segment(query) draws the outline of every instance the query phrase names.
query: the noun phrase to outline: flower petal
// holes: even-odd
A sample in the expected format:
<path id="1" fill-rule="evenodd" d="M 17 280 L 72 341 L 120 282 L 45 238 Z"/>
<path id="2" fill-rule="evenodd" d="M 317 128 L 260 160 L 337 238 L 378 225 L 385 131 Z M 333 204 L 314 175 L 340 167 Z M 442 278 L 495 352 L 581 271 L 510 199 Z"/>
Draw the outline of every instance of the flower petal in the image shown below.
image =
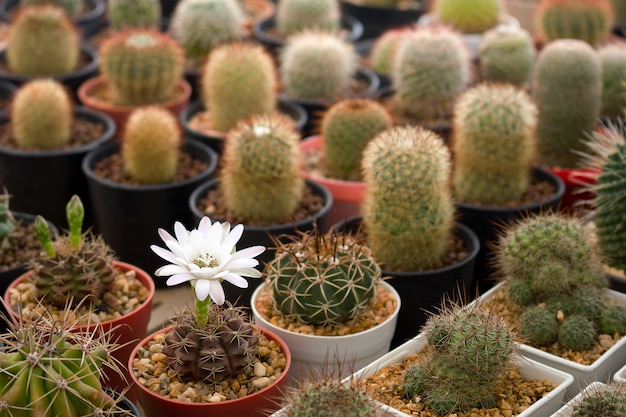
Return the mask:
<path id="1" fill-rule="evenodd" d="M 261 271 L 258 270 L 254 268 L 239 268 L 239 269 L 228 271 L 242 276 L 254 278 L 260 278 L 262 275 Z"/>
<path id="2" fill-rule="evenodd" d="M 211 280 L 213 281 L 210 281 L 211 287 L 209 295 L 214 302 L 219 305 L 223 305 L 225 300 L 225 294 L 222 286 L 220 282 L 215 280 Z"/>
<path id="3" fill-rule="evenodd" d="M 234 247 L 240 239 L 243 233 L 244 228 L 242 224 L 237 224 L 236 226 L 232 228 L 226 237 L 223 242 L 224 247 Z"/>
<path id="4" fill-rule="evenodd" d="M 264 252 L 267 249 L 263 246 L 258 245 L 260 246 L 254 246 L 243 249 L 236 252 L 232 255 L 231 260 L 233 259 L 237 259 L 245 257 L 248 258 L 253 258 Z"/>
<path id="5" fill-rule="evenodd" d="M 176 255 L 169 251 L 165 249 L 155 245 L 152 245 L 151 248 L 156 254 L 165 260 L 171 263 L 176 264 L 180 264 Z"/>
<path id="6" fill-rule="evenodd" d="M 224 280 L 237 287 L 242 288 L 247 288 L 249 285 L 248 281 L 244 278 L 239 275 L 235 274 L 231 272 L 227 274 L 222 277 Z"/>
<path id="7" fill-rule="evenodd" d="M 257 266 L 260 263 L 255 259 L 249 258 L 233 259 L 231 258 L 223 267 L 224 270 L 232 270 L 242 268 L 248 268 Z"/>
<path id="8" fill-rule="evenodd" d="M 189 273 L 189 269 L 184 266 L 178 265 L 170 264 L 161 267 L 157 270 L 158 274 L 155 271 L 155 275 L 160 276 L 166 276 L 178 274 L 182 274 Z"/>
<path id="9" fill-rule="evenodd" d="M 192 274 L 177 274 L 172 276 L 165 282 L 169 286 L 173 286 L 196 279 Z"/>

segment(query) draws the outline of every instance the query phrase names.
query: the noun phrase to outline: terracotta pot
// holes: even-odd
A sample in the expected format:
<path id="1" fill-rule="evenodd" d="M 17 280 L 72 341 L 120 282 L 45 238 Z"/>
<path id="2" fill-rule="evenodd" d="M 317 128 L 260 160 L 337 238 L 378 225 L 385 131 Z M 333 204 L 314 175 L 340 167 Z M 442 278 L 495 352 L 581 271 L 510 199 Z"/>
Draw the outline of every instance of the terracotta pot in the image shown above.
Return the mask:
<path id="1" fill-rule="evenodd" d="M 257 329 L 270 339 L 276 341 L 285 355 L 286 359 L 286 366 L 279 378 L 271 385 L 261 390 L 242 398 L 215 403 L 202 403 L 183 401 L 162 396 L 152 391 L 141 384 L 135 376 L 134 372 L 130 372 L 139 403 L 146 416 L 159 416 L 196 417 L 202 415 L 214 417 L 231 417 L 235 416 L 262 417 L 269 415 L 274 410 L 278 409 L 277 402 L 282 396 L 289 380 L 288 378 L 291 365 L 291 354 L 286 343 L 271 331 L 257 327 Z M 133 370 L 133 360 L 137 355 L 139 348 L 147 344 L 154 337 L 154 333 L 141 341 L 134 349 L 128 361 L 128 369 Z M 168 332 L 174 327 L 171 326 L 161 330 L 155 334 Z"/>

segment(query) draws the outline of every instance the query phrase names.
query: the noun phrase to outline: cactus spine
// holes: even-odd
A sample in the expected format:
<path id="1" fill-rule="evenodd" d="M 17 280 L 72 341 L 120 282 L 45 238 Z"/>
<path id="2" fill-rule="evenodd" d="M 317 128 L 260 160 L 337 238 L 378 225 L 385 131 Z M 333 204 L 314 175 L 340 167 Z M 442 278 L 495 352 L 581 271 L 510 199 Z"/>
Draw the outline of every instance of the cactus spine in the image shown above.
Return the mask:
<path id="1" fill-rule="evenodd" d="M 530 181 L 530 169 L 536 154 L 536 140 L 535 135 L 537 115 L 536 107 L 529 96 L 522 90 L 512 84 L 479 84 L 461 95 L 456 103 L 453 122 L 455 167 L 453 181 L 455 196 L 461 200 L 486 205 L 502 205 L 520 200 L 528 188 Z"/>
<path id="2" fill-rule="evenodd" d="M 101 61 L 100 66 L 100 71 L 106 79 L 116 102 L 123 105 L 134 106 L 159 103 L 169 99 L 177 82 L 182 74 L 184 52 L 171 37 L 153 30 L 143 29 L 135 29 L 116 33 L 102 43 L 100 50 Z"/>
<path id="3" fill-rule="evenodd" d="M 6 57 L 8 66 L 11 71 L 18 74 L 28 75 L 45 76 L 68 73 L 76 69 L 78 65 L 80 52 L 80 34 L 63 9 L 56 6 L 46 4 L 42 5 L 22 7 L 11 26 L 7 42 Z"/>
<path id="4" fill-rule="evenodd" d="M 456 29 L 464 33 L 482 33 L 496 26 L 498 23 L 503 7 L 500 0 L 437 0 L 434 4 L 434 12 L 442 23 L 453 26 Z"/>
<path id="5" fill-rule="evenodd" d="M 247 43 L 229 43 L 216 48 L 210 53 L 209 58 L 204 67 L 202 78 L 202 97 L 205 109 L 210 111 L 213 130 L 221 132 L 226 132 L 233 128 L 238 121 L 254 115 L 273 112 L 276 107 L 276 93 L 278 86 L 277 70 L 273 59 L 265 49 L 258 45 Z"/>
<path id="6" fill-rule="evenodd" d="M 339 29 L 340 25 L 340 9 L 338 0 L 281 0 L 277 5 L 275 18 L 277 30 L 286 37 L 305 30 L 324 30 L 331 31 Z"/>
<path id="7" fill-rule="evenodd" d="M 610 44 L 598 49 L 598 54 L 601 62 L 603 86 L 602 93 L 602 107 L 600 112 L 602 116 L 618 118 L 624 116 L 624 110 L 626 106 L 626 47 L 621 44 Z"/>
<path id="8" fill-rule="evenodd" d="M 71 136 L 71 129 L 73 118 L 73 105 L 67 92 L 60 82 L 50 79 L 41 78 L 32 80 L 19 88 L 12 101 L 11 110 L 11 126 L 13 136 L 18 146 L 22 148 L 51 149 L 58 149 L 68 144 Z"/>
<path id="9" fill-rule="evenodd" d="M 80 14 L 83 10 L 84 6 L 84 0 L 20 0 L 20 5 L 35 5 L 48 4 L 57 6 L 62 8 L 65 12 L 71 16 L 76 16 Z"/>
<path id="10" fill-rule="evenodd" d="M 242 217 L 249 222 L 275 223 L 284 220 L 293 214 L 298 207 L 304 194 L 304 181 L 299 172 L 301 164 L 301 156 L 299 148 L 300 135 L 296 132 L 293 121 L 287 116 L 279 113 L 253 116 L 249 119 L 241 122 L 228 133 L 224 147 L 221 187 L 226 207 L 236 215 Z"/>
<path id="11" fill-rule="evenodd" d="M 181 144 L 181 134 L 176 118 L 168 111 L 162 108 L 154 106 L 135 109 L 131 114 L 126 125 L 123 137 L 121 152 L 124 172 L 133 180 L 141 184 L 157 184 L 172 181 L 177 171 L 179 152 Z"/>
<path id="12" fill-rule="evenodd" d="M 484 33 L 479 44 L 479 67 L 483 81 L 502 82 L 522 86 L 529 82 L 536 55 L 536 50 L 531 36 L 525 29 L 502 26 L 490 30 Z"/>
<path id="13" fill-rule="evenodd" d="M 159 29 L 162 15 L 161 4 L 159 0 L 137 0 L 133 1 L 123 0 L 108 0 L 108 18 L 112 29 L 118 31 L 125 29 Z"/>
<path id="14" fill-rule="evenodd" d="M 454 226 L 454 207 L 449 186 L 450 178 L 450 152 L 441 138 L 431 131 L 420 127 L 403 126 L 384 131 L 370 141 L 364 152 L 362 165 L 367 189 L 362 207 L 364 225 L 373 254 L 384 268 L 399 271 L 427 270 L 438 266 L 449 249 Z"/>

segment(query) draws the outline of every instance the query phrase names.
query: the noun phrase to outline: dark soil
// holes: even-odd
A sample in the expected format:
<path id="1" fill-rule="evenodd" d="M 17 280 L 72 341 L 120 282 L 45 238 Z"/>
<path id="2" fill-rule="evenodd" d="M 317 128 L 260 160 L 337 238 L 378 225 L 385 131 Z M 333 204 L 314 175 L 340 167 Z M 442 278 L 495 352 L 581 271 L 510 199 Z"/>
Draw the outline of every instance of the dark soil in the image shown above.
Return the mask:
<path id="1" fill-rule="evenodd" d="M 0 272 L 5 271 L 23 266 L 27 264 L 29 260 L 38 257 L 42 249 L 41 244 L 35 233 L 33 223 L 26 225 L 18 221 L 14 230 L 8 237 L 6 242 L 0 248 Z"/>
<path id="2" fill-rule="evenodd" d="M 72 131 L 68 145 L 59 149 L 70 149 L 82 146 L 90 143 L 96 140 L 102 136 L 105 130 L 105 126 L 101 123 L 94 122 L 78 118 L 74 118 L 73 122 L 71 127 Z M 0 125 L 0 146 L 18 149 L 19 148 L 12 135 L 11 123 L 9 122 Z"/>

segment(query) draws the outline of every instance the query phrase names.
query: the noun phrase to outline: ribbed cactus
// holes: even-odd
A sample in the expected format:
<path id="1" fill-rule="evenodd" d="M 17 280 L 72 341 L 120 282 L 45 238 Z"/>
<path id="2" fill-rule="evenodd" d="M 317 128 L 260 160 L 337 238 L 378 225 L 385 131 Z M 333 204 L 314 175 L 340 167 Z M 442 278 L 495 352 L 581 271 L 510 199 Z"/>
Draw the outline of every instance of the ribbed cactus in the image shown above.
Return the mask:
<path id="1" fill-rule="evenodd" d="M 345 96 L 349 91 L 358 67 L 358 56 L 352 44 L 346 41 L 336 34 L 320 31 L 306 31 L 292 35 L 288 39 L 280 54 L 280 76 L 284 92 L 290 96 L 299 99 L 335 98 Z"/>
<path id="2" fill-rule="evenodd" d="M 201 94 L 205 108 L 210 112 L 213 129 L 220 132 L 226 132 L 233 128 L 238 121 L 254 115 L 273 112 L 276 108 L 278 83 L 277 68 L 271 55 L 261 46 L 250 43 L 230 43 L 216 47 L 211 53 L 202 71 L 201 88 Z"/>
<path id="3" fill-rule="evenodd" d="M 9 70 L 17 74 L 43 76 L 69 73 L 78 67 L 80 52 L 80 34 L 63 9 L 58 6 L 47 5 L 30 6 L 21 8 L 10 28 L 6 48 L 6 59 Z"/>
<path id="4" fill-rule="evenodd" d="M 228 305 L 222 306 L 212 302 L 209 306 L 208 323 L 201 329 L 192 315 L 188 314 L 182 314 L 173 328 L 167 335 L 164 341 L 163 353 L 167 355 L 170 368 L 177 372 L 178 376 L 185 381 L 192 381 L 219 382 L 225 377 L 233 377 L 248 372 L 252 369 L 256 360 L 258 337 L 252 326 L 246 319 L 246 314 L 242 309 Z"/>
<path id="5" fill-rule="evenodd" d="M 450 152 L 440 137 L 431 131 L 421 127 L 411 126 L 401 126 L 384 131 L 370 141 L 364 152 L 362 164 L 367 191 L 362 205 L 363 221 L 373 255 L 385 269 L 400 271 L 426 270 L 437 267 L 449 249 L 454 227 L 455 212 L 450 189 Z"/>
<path id="6" fill-rule="evenodd" d="M 613 26 L 614 19 L 612 7 L 610 0 L 541 0 L 535 14 L 536 26 L 542 39 L 546 44 L 558 39 L 575 39 L 583 41 L 595 47 L 604 41 L 609 35 Z"/>
<path id="7" fill-rule="evenodd" d="M 79 197 L 74 195 L 67 204 L 66 211 L 69 230 L 64 234 L 51 241 L 48 223 L 41 216 L 37 216 L 35 223 L 35 230 L 45 251 L 42 255 L 30 261 L 29 269 L 33 271 L 32 278 L 35 284 L 38 299 L 61 308 L 76 305 L 86 299 L 96 299 L 111 287 L 115 279 L 114 256 L 111 249 L 101 237 L 82 232 L 84 213 L 84 207 Z"/>
<path id="8" fill-rule="evenodd" d="M 162 13 L 161 4 L 159 0 L 136 0 L 132 1 L 124 0 L 109 0 L 108 5 L 107 14 L 110 25 L 113 30 L 119 31 L 125 29 L 138 28 L 147 29 L 154 29 L 158 30 L 160 28 Z"/>
<path id="9" fill-rule="evenodd" d="M 366 99 L 346 99 L 333 104 L 324 114 L 321 125 L 321 133 L 323 137 L 322 151 L 325 175 L 332 178 L 349 181 L 361 181 L 361 163 L 363 152 L 370 140 L 383 131 L 392 127 L 392 118 L 384 106 L 374 100 Z"/>
<path id="10" fill-rule="evenodd" d="M 378 73 L 390 76 L 392 72 L 392 68 L 395 57 L 401 41 L 404 39 L 404 35 L 409 32 L 409 28 L 394 28 L 385 31 L 374 41 L 369 56 L 369 64 L 372 69 Z"/>
<path id="11" fill-rule="evenodd" d="M 479 44 L 479 68 L 483 81 L 502 82 L 522 86 L 529 82 L 536 55 L 536 49 L 531 36 L 527 30 L 516 27 L 502 26 L 490 30 L 484 33 Z"/>
<path id="12" fill-rule="evenodd" d="M 105 78 L 116 102 L 123 105 L 132 106 L 155 104 L 169 99 L 177 82 L 182 75 L 184 52 L 172 37 L 154 30 L 142 29 L 134 29 L 113 34 L 103 42 L 100 48 L 100 71 Z"/>
<path id="13" fill-rule="evenodd" d="M 433 10 L 435 14 L 442 23 L 449 25 L 464 33 L 481 33 L 496 26 L 498 23 L 503 7 L 500 0 L 435 0 Z"/>
<path id="14" fill-rule="evenodd" d="M 174 178 L 177 171 L 178 161 L 182 138 L 179 126 L 175 116 L 165 109 L 155 106 L 148 106 L 136 109 L 131 114 L 124 129 L 121 151 L 124 172 L 133 180 L 141 184 L 156 184 L 168 182 Z"/>
<path id="15" fill-rule="evenodd" d="M 20 5 L 32 5 L 49 4 L 57 6 L 62 8 L 71 16 L 76 16 L 83 12 L 85 5 L 85 0 L 20 0 Z"/>
<path id="16" fill-rule="evenodd" d="M 249 222 L 260 222 L 273 223 L 287 219 L 298 207 L 304 194 L 304 181 L 300 174 L 301 156 L 299 147 L 300 135 L 295 129 L 293 120 L 281 113 L 253 116 L 249 119 L 241 122 L 228 133 L 224 147 L 221 189 L 226 207 L 236 215 L 244 218 Z"/>
<path id="17" fill-rule="evenodd" d="M 170 26 L 172 35 L 184 49 L 188 67 L 196 68 L 202 66 L 211 50 L 219 45 L 243 39 L 244 33 L 244 15 L 238 0 L 180 0 L 177 5 L 172 16 Z"/>
<path id="18" fill-rule="evenodd" d="M 587 417 L 591 416 L 618 417 L 626 415 L 626 383 L 614 381 L 607 384 L 595 384 L 584 390 L 581 395 L 580 400 L 573 403 L 570 417 Z"/>
<path id="19" fill-rule="evenodd" d="M 73 105 L 68 93 L 61 83 L 52 79 L 41 78 L 33 80 L 21 86 L 16 93 L 12 101 L 11 110 L 11 124 L 12 134 L 18 146 L 22 148 L 49 149 L 58 149 L 69 143 L 73 118 Z"/>
<path id="20" fill-rule="evenodd" d="M 470 80 L 470 62 L 468 50 L 459 34 L 445 27 L 434 26 L 419 27 L 408 33 L 398 49 L 395 60 L 392 66 L 392 84 L 395 90 L 394 97 L 394 105 L 400 114 L 421 123 L 445 120 L 452 116 L 454 102 L 458 96 L 466 87 Z"/>
<path id="21" fill-rule="evenodd" d="M 340 324 L 357 317 L 369 307 L 375 296 L 375 288 L 381 278 L 381 271 L 365 242 L 331 231 L 325 235 L 318 231 L 300 233 L 298 238 L 288 242 L 278 244 L 274 259 L 265 267 L 264 275 L 276 307 L 285 316 L 293 317 L 303 323 L 329 325 Z"/>
<path id="22" fill-rule="evenodd" d="M 453 181 L 455 196 L 461 200 L 483 205 L 503 205 L 520 200 L 530 185 L 530 169 L 536 157 L 536 138 L 537 108 L 528 94 L 512 84 L 490 84 L 482 83 L 463 93 L 456 102 L 453 123 L 453 151 L 455 162 Z"/>
<path id="23" fill-rule="evenodd" d="M 532 78 L 532 95 L 539 111 L 537 132 L 539 149 L 539 162 L 543 165 L 564 168 L 575 168 L 580 166 L 581 158 L 579 153 L 585 150 L 584 139 L 595 129 L 601 108 L 602 84 L 602 68 L 598 53 L 588 44 L 580 40 L 560 39 L 550 43 L 542 49 L 534 66 Z"/>
<path id="24" fill-rule="evenodd" d="M 283 36 L 288 37 L 295 33 L 305 30 L 326 30 L 331 31 L 339 29 L 340 25 L 340 9 L 338 0 L 281 0 L 277 5 L 275 17 L 276 28 Z"/>
<path id="25" fill-rule="evenodd" d="M 601 116 L 617 118 L 624 117 L 626 105 L 626 46 L 620 43 L 609 44 L 598 49 L 598 53 L 602 68 L 602 77 L 603 83 Z"/>

